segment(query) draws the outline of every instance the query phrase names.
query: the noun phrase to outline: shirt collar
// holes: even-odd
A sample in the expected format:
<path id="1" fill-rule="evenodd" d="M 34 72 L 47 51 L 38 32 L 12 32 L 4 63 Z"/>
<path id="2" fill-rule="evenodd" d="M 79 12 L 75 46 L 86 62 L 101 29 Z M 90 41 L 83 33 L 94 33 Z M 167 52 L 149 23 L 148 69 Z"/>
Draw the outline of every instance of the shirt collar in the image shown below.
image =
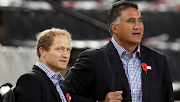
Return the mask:
<path id="1" fill-rule="evenodd" d="M 112 36 L 111 41 L 116 49 L 117 49 L 118 53 L 120 57 L 122 56 L 123 52 L 128 52 L 128 51 L 118 44 Z M 135 54 L 140 57 L 141 57 L 140 50 L 140 44 L 138 44 L 138 47 L 135 53 L 133 54 Z"/>
<path id="2" fill-rule="evenodd" d="M 60 81 L 64 80 L 63 76 L 60 74 L 58 75 L 53 71 L 45 65 L 42 63 L 38 61 L 37 61 L 35 65 L 37 66 L 45 72 L 47 76 L 51 79 L 55 79 L 59 81 Z"/>

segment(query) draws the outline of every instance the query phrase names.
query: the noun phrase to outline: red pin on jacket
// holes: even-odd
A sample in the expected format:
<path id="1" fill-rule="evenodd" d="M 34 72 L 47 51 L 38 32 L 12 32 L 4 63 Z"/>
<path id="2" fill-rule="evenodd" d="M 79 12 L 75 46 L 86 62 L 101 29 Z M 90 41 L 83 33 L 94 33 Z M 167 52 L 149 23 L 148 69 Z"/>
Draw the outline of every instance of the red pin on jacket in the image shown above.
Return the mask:
<path id="1" fill-rule="evenodd" d="M 142 63 L 141 65 L 143 70 L 144 70 L 147 75 L 147 72 L 149 68 L 151 71 L 151 66 L 148 66 L 146 63 Z"/>
<path id="2" fill-rule="evenodd" d="M 67 92 L 66 97 L 68 101 L 69 102 L 71 101 L 71 97 L 69 93 L 68 94 Z"/>

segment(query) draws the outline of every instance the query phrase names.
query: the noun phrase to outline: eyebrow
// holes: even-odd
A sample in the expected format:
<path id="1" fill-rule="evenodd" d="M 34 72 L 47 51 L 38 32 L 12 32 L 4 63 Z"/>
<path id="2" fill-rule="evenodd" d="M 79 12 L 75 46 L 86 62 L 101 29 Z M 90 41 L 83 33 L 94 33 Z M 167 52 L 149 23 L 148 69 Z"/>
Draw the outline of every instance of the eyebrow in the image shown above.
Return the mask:
<path id="1" fill-rule="evenodd" d="M 137 19 L 144 19 L 141 17 L 139 18 Z"/>
<path id="2" fill-rule="evenodd" d="M 68 49 L 72 49 L 72 47 L 68 47 L 60 46 L 55 47 L 58 48 L 63 48 Z"/>
<path id="3" fill-rule="evenodd" d="M 135 18 L 129 18 L 128 20 L 137 19 Z M 142 19 L 142 17 L 137 18 L 140 19 Z"/>
<path id="4" fill-rule="evenodd" d="M 130 18 L 126 21 L 134 20 L 137 18 Z M 142 17 L 140 17 L 140 18 L 137 19 L 140 20 L 138 19 L 142 20 Z"/>

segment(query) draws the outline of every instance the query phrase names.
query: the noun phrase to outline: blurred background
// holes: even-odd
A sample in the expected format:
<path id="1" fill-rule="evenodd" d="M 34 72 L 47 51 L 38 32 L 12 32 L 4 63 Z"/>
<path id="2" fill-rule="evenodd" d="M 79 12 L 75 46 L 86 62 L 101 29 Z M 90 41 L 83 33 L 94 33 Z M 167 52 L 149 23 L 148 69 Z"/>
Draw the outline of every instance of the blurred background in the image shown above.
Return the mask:
<path id="1" fill-rule="evenodd" d="M 111 37 L 108 30 L 109 30 L 107 23 L 108 21 L 108 9 L 112 3 L 119 0 L 0 0 L 0 64 L 0 85 L 7 82 L 15 84 L 19 76 L 26 72 L 28 72 L 37 61 L 36 52 L 35 45 L 36 47 L 36 38 L 39 33 L 40 32 L 46 29 L 54 27 L 57 28 L 65 29 L 71 33 L 73 37 L 72 44 L 73 49 L 71 53 L 71 58 L 67 69 L 62 71 L 62 74 L 65 75 L 66 71 L 72 66 L 77 58 L 78 54 L 86 49 L 91 48 L 97 48 L 104 45 L 109 41 Z M 140 12 L 142 13 L 145 29 L 144 37 L 142 41 L 142 44 L 155 49 L 165 54 L 167 58 L 173 82 L 174 98 L 176 100 L 180 100 L 180 25 L 180 0 L 131 0 L 137 2 Z"/>

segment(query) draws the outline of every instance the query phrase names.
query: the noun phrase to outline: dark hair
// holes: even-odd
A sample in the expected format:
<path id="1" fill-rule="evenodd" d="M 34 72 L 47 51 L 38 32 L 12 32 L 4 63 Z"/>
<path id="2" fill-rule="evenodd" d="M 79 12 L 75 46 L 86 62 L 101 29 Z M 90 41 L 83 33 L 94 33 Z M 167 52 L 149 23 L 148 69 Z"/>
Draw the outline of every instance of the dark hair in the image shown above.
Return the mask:
<path id="1" fill-rule="evenodd" d="M 122 0 L 117 2 L 115 2 L 109 9 L 109 13 L 108 11 L 109 17 L 108 25 L 110 26 L 110 24 L 120 16 L 121 16 L 121 11 L 122 11 L 129 8 L 134 8 L 138 10 L 138 6 L 135 2 Z M 110 32 L 112 33 L 111 29 Z"/>

